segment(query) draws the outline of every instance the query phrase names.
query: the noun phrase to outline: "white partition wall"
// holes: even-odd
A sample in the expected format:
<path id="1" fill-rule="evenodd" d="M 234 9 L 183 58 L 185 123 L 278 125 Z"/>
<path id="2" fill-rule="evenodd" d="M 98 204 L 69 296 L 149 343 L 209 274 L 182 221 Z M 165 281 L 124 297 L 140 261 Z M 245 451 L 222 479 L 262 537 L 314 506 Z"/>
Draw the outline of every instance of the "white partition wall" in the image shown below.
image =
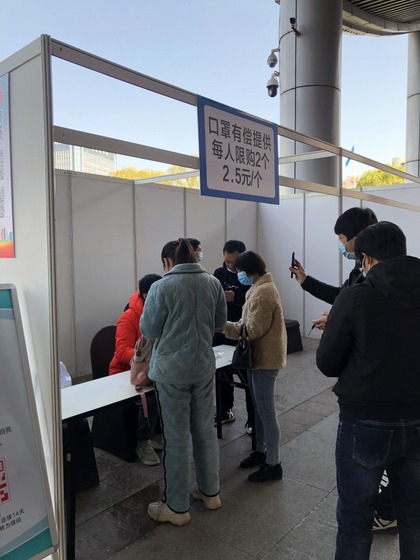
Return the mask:
<path id="1" fill-rule="evenodd" d="M 211 273 L 223 263 L 222 247 L 228 238 L 242 238 L 249 248 L 257 249 L 257 207 L 256 203 L 201 197 L 198 191 L 163 185 L 134 185 L 132 181 L 70 172 L 56 171 L 57 256 L 58 332 L 59 355 L 73 377 L 90 374 L 90 342 L 97 331 L 105 326 L 116 323 L 131 294 L 138 289 L 138 280 L 147 273 L 163 274 L 160 251 L 166 242 L 183 236 L 199 238 L 202 243 L 204 255 L 202 265 Z"/>
<path id="2" fill-rule="evenodd" d="M 10 86 L 10 116 L 11 164 L 15 252 L 15 258 L 0 258 L 0 281 L 14 284 L 17 289 L 36 400 L 37 410 L 40 422 L 49 480 L 56 515 L 59 520 L 63 513 L 60 492 L 61 465 L 60 436 L 61 426 L 57 425 L 56 417 L 59 407 L 59 385 L 56 348 L 55 285 L 54 271 L 53 202 L 51 124 L 49 61 L 46 42 L 40 38 L 0 64 L 0 76 L 9 72 Z"/>

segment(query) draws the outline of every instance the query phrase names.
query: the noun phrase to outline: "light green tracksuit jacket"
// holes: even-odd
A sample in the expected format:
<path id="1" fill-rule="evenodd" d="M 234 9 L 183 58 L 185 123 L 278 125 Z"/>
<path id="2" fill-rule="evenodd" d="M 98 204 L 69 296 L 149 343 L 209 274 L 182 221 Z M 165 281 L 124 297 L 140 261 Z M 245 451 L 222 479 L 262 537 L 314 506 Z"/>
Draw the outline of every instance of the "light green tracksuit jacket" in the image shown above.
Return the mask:
<path id="1" fill-rule="evenodd" d="M 140 323 L 140 331 L 147 339 L 156 339 L 151 359 L 149 377 L 156 382 L 184 385 L 209 380 L 215 373 L 215 360 L 212 348 L 212 341 L 215 330 L 221 330 L 226 322 L 226 304 L 223 290 L 219 281 L 197 263 L 175 265 L 163 278 L 152 285 L 148 293 Z"/>

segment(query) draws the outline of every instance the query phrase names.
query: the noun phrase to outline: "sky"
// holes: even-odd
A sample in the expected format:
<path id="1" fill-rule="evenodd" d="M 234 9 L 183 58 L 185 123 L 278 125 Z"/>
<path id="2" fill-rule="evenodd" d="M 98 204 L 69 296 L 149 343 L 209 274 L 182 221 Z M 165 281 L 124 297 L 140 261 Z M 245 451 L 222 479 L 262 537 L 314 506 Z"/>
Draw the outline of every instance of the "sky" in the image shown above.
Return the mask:
<path id="1" fill-rule="evenodd" d="M 272 72 L 265 61 L 278 40 L 279 5 L 273 0 L 158 0 L 82 0 L 58 3 L 51 0 L 0 0 L 0 16 L 3 23 L 0 44 L 0 61 L 6 58 L 43 34 L 124 66 L 276 123 L 280 121 L 280 97 L 268 98 L 266 84 Z M 53 58 L 53 82 L 54 124 L 188 154 L 198 154 L 196 109 L 90 72 L 63 61 Z M 341 146 L 350 150 L 354 144 L 356 152 L 385 163 L 391 163 L 392 158 L 405 155 L 407 68 L 407 36 L 373 37 L 343 35 L 342 49 L 341 112 Z M 119 158 L 119 166 L 132 165 L 127 158 Z M 158 168 L 152 161 L 148 167 Z"/>

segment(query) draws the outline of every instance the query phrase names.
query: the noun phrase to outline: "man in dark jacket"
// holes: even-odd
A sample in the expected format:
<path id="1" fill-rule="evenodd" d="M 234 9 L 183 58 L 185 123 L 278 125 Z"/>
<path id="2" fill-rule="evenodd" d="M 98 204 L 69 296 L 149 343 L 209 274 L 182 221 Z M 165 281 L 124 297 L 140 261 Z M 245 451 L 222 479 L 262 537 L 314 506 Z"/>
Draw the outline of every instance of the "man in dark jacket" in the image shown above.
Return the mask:
<path id="1" fill-rule="evenodd" d="M 317 352 L 317 365 L 326 376 L 339 377 L 334 390 L 338 397 L 340 416 L 336 447 L 336 460 L 338 493 L 337 516 L 338 526 L 336 560 L 364 560 L 369 558 L 372 539 L 371 530 L 378 488 L 385 468 L 392 486 L 399 529 L 401 559 L 413 560 L 419 557 L 420 543 L 420 394 L 419 356 L 420 328 L 420 260 L 406 255 L 406 239 L 399 227 L 389 222 L 380 222 L 360 232 L 355 241 L 355 256 L 361 261 L 365 281 L 342 291 L 336 299 L 328 317 L 325 330 Z"/>
<path id="2" fill-rule="evenodd" d="M 355 260 L 354 249 L 354 244 L 356 237 L 362 230 L 378 221 L 374 212 L 368 208 L 352 207 L 339 216 L 334 227 L 334 231 L 339 240 L 339 249 L 344 257 L 351 260 Z M 295 266 L 288 269 L 293 273 L 303 289 L 315 297 L 333 305 L 335 299 L 343 288 L 363 281 L 363 277 L 356 262 L 348 278 L 341 287 L 332 286 L 306 274 L 305 270 L 299 261 L 295 259 Z"/>
<path id="3" fill-rule="evenodd" d="M 223 247 L 223 255 L 224 259 L 223 266 L 215 270 L 214 275 L 220 282 L 224 290 L 227 307 L 227 317 L 229 321 L 236 322 L 240 320 L 242 313 L 242 308 L 245 302 L 245 295 L 251 286 L 245 286 L 239 282 L 236 269 L 233 264 L 236 258 L 247 249 L 243 241 L 235 240 L 228 240 Z M 234 387 L 228 383 L 223 383 L 221 386 L 222 424 L 232 422 L 236 419 L 232 410 L 234 401 Z M 246 389 L 246 405 L 248 417 L 247 424 L 247 433 L 251 434 L 254 421 L 254 409 L 249 389 Z M 213 346 L 224 344 L 236 346 L 237 341 L 225 337 L 224 333 L 216 333 L 213 340 Z M 233 381 L 233 369 L 230 365 L 223 369 L 224 378 Z M 246 370 L 242 370 L 242 376 L 247 382 L 247 374 Z M 215 426 L 216 424 L 216 414 L 215 416 Z"/>

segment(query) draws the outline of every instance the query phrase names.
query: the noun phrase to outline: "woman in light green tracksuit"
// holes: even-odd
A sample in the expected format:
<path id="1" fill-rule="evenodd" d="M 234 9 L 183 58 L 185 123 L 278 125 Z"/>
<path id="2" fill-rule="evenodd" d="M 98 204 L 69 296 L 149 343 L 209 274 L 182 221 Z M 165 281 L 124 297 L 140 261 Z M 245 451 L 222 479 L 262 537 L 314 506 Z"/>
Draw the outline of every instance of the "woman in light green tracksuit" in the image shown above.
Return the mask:
<path id="1" fill-rule="evenodd" d="M 221 504 L 219 496 L 219 450 L 213 423 L 213 390 L 215 363 L 212 342 L 214 332 L 223 329 L 226 322 L 226 305 L 223 290 L 218 280 L 209 274 L 196 261 L 194 250 L 185 238 L 165 244 L 161 255 L 165 273 L 164 278 L 153 284 L 148 294 L 140 322 L 141 331 L 147 339 L 156 339 L 150 365 L 149 377 L 154 381 L 160 410 L 164 443 L 165 490 L 162 501 L 149 504 L 148 513 L 151 518 L 160 522 L 168 521 L 176 525 L 184 525 L 190 521 L 189 507 L 190 481 L 190 434 L 192 440 L 197 482 L 192 491 L 193 497 L 203 501 L 208 509 L 217 509 Z"/>

